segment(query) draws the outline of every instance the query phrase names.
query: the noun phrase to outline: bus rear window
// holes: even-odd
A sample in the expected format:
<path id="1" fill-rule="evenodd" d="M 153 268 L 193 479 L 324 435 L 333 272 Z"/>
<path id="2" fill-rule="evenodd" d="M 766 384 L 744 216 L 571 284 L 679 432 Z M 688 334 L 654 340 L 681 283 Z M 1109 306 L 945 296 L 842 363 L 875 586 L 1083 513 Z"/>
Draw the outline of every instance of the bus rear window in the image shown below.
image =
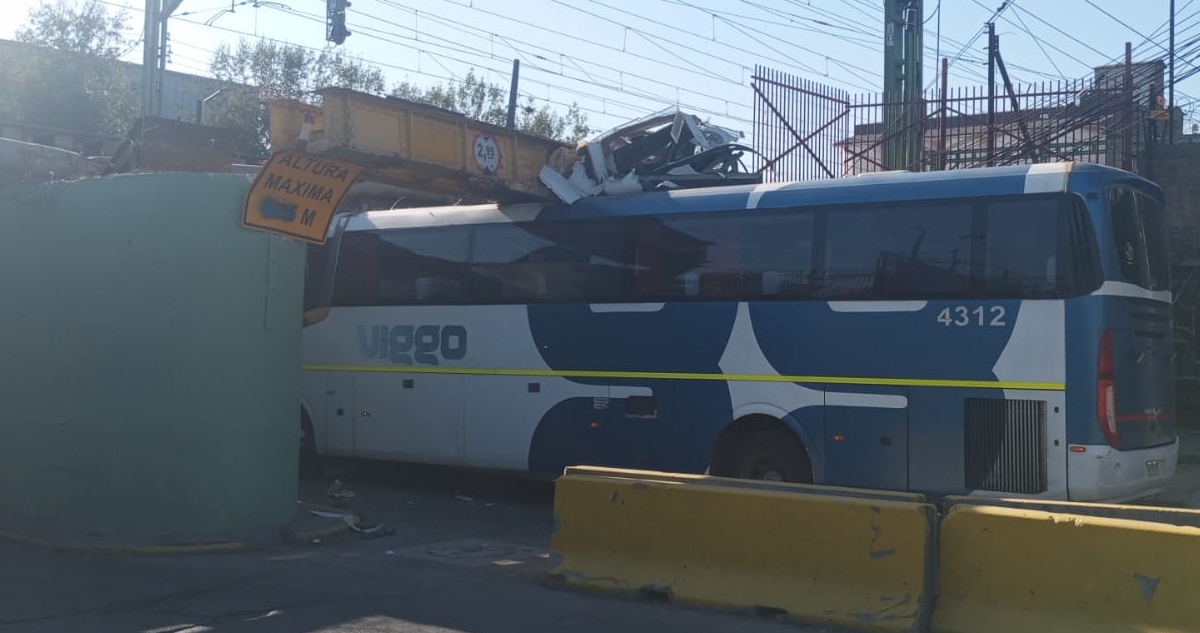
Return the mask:
<path id="1" fill-rule="evenodd" d="M 1161 202 L 1139 190 L 1119 185 L 1108 188 L 1108 200 L 1116 252 L 1123 276 L 1129 281 L 1149 290 L 1166 290 L 1169 286 L 1169 255 L 1166 242 L 1165 211 Z"/>

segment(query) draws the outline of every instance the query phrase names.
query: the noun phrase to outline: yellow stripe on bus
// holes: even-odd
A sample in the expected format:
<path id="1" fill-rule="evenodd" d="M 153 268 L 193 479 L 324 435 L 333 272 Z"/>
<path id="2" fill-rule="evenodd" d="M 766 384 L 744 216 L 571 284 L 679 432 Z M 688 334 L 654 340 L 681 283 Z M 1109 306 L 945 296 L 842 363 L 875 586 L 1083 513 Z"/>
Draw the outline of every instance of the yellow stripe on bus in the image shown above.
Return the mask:
<path id="1" fill-rule="evenodd" d="M 903 378 L 885 378 L 830 376 L 802 376 L 704 373 L 594 371 L 586 370 L 550 370 L 393 365 L 302 365 L 303 371 L 423 373 L 434 374 L 509 376 L 580 378 L 602 378 L 684 380 L 706 380 L 838 384 L 855 385 L 1001 389 L 1053 391 L 1065 391 L 1065 384 L 1061 382 L 1004 381 Z"/>

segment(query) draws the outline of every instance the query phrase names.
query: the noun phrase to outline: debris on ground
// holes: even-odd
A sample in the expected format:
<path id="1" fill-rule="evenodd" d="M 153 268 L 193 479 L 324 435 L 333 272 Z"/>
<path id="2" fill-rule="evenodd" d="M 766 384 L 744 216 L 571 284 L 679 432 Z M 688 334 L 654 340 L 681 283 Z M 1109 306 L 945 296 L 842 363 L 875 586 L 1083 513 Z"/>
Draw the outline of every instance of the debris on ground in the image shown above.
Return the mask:
<path id="1" fill-rule="evenodd" d="M 338 479 L 333 482 L 328 490 L 327 489 L 326 495 L 333 498 L 342 499 L 349 499 L 355 497 L 355 493 L 351 490 L 347 489 L 341 480 Z"/>
<path id="2" fill-rule="evenodd" d="M 310 509 L 309 513 L 313 515 L 325 518 L 342 518 L 346 516 L 348 512 L 344 512 L 316 509 Z"/>
<path id="3" fill-rule="evenodd" d="M 396 532 L 396 528 L 380 523 L 370 524 L 365 521 L 358 515 L 347 515 L 342 518 L 349 528 L 361 536 L 366 539 L 378 538 L 388 536 L 394 536 Z"/>

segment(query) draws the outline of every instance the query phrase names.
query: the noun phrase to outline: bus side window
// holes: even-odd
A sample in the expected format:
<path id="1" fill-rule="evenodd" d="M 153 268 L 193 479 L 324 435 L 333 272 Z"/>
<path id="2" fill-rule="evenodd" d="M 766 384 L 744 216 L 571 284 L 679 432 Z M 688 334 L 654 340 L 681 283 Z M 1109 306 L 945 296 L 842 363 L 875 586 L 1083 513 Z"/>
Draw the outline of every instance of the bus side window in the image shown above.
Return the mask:
<path id="1" fill-rule="evenodd" d="M 335 306 L 366 306 L 377 305 L 378 293 L 380 281 L 380 241 L 377 233 L 365 231 L 346 232 L 342 238 L 337 260 L 337 269 L 331 303 Z"/>
<path id="2" fill-rule="evenodd" d="M 560 244 L 560 240 L 569 242 L 570 235 L 561 235 L 565 231 L 576 231 L 577 222 L 521 223 L 485 225 L 477 227 L 468 275 L 468 302 L 474 304 L 565 303 L 586 300 L 589 255 L 575 246 Z"/>
<path id="3" fill-rule="evenodd" d="M 414 298 L 416 303 L 429 304 L 453 304 L 461 301 L 461 284 L 458 280 L 434 277 L 418 277 L 414 283 Z"/>
<path id="4" fill-rule="evenodd" d="M 380 278 L 378 282 L 377 295 L 378 303 L 382 305 L 400 305 L 410 303 L 416 300 L 416 295 L 415 290 L 412 284 L 407 284 L 395 279 L 387 278 Z"/>
<path id="5" fill-rule="evenodd" d="M 699 272 L 693 270 L 684 272 L 681 276 L 681 281 L 683 286 L 684 296 L 689 297 L 697 297 L 700 293 L 700 276 Z"/>
<path id="6" fill-rule="evenodd" d="M 376 235 L 373 275 L 364 274 L 370 266 L 363 264 L 363 287 L 360 291 L 367 292 L 366 284 L 370 283 L 370 302 L 358 305 L 392 305 L 425 304 L 454 305 L 463 303 L 463 279 L 470 228 L 465 226 L 409 229 L 398 231 L 384 231 L 378 234 L 362 233 Z"/>
<path id="7" fill-rule="evenodd" d="M 646 300 L 696 299 L 750 301 L 774 297 L 796 299 L 807 298 L 812 265 L 814 214 L 788 209 L 724 213 L 688 214 L 660 216 L 661 224 L 654 233 L 648 232 L 639 243 L 639 277 L 654 282 L 638 285 Z"/>
<path id="8" fill-rule="evenodd" d="M 824 300 L 849 300 L 870 298 L 873 292 L 882 244 L 878 214 L 875 210 L 856 208 L 837 208 L 826 211 L 825 256 L 816 275 L 819 281 L 813 297 Z"/>
<path id="9" fill-rule="evenodd" d="M 1058 295 L 1062 284 L 1057 254 L 1060 242 L 1059 232 L 1062 228 L 1060 200 L 1056 197 L 1034 198 L 1022 197 L 1016 199 L 989 202 L 986 209 L 986 229 L 982 256 L 983 266 L 983 290 L 988 297 L 1027 299 L 1050 298 Z"/>
<path id="10" fill-rule="evenodd" d="M 306 251 L 306 260 L 304 298 L 304 310 L 329 307 L 331 298 L 328 294 L 331 290 L 327 277 L 334 249 L 328 244 L 308 244 Z"/>
<path id="11" fill-rule="evenodd" d="M 766 297 L 772 297 L 781 294 L 782 288 L 786 278 L 786 273 L 781 271 L 773 270 L 763 271 L 762 278 L 762 294 Z"/>
<path id="12" fill-rule="evenodd" d="M 1059 285 L 1056 290 L 1056 296 L 1073 296 L 1090 292 L 1100 285 L 1103 279 L 1095 233 L 1086 204 L 1080 197 L 1070 197 L 1064 199 L 1061 204 L 1057 251 L 1061 256 L 1057 258 L 1059 273 Z"/>

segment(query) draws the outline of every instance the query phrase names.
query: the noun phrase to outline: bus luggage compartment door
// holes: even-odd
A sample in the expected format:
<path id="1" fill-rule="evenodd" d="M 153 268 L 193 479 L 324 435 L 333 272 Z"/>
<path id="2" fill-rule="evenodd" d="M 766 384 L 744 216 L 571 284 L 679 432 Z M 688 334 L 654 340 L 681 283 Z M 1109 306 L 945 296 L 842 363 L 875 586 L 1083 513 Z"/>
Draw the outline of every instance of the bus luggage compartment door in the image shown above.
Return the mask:
<path id="1" fill-rule="evenodd" d="M 825 411 L 825 483 L 829 485 L 896 490 L 906 490 L 908 483 L 908 416 L 906 388 L 875 388 L 868 394 L 855 394 L 827 391 Z"/>

